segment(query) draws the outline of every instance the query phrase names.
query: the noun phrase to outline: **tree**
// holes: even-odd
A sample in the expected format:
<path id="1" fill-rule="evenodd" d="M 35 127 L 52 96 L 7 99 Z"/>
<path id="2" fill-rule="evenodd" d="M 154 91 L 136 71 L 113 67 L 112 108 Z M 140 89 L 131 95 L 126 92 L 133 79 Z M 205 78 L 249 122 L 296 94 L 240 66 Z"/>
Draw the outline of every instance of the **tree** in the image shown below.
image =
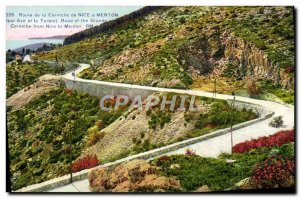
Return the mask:
<path id="1" fill-rule="evenodd" d="M 42 48 L 44 51 L 47 49 L 47 45 L 45 43 Z"/>
<path id="2" fill-rule="evenodd" d="M 26 49 L 26 54 L 31 54 L 31 49 Z"/>
<path id="3" fill-rule="evenodd" d="M 246 89 L 248 93 L 250 96 L 251 97 L 255 96 L 261 93 L 262 93 L 262 92 L 261 88 L 256 84 L 256 81 L 258 80 L 254 79 L 254 77 L 247 76 L 245 79 L 246 83 Z"/>

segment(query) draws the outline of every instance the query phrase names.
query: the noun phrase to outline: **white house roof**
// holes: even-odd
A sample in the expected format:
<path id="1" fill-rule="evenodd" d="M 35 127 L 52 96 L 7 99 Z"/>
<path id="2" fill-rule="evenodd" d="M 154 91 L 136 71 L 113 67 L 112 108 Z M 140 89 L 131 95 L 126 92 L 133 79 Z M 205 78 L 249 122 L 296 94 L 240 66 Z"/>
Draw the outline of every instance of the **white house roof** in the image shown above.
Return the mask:
<path id="1" fill-rule="evenodd" d="M 27 62 L 25 61 L 31 62 L 31 56 L 29 55 L 25 55 L 25 56 L 22 62 Z"/>

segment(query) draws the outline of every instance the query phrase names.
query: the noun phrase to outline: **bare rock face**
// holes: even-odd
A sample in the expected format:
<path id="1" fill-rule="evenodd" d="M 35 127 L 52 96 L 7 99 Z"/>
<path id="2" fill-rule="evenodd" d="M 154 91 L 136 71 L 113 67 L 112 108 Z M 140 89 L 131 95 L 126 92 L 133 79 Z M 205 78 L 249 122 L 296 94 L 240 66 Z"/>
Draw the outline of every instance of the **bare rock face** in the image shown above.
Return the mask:
<path id="1" fill-rule="evenodd" d="M 234 185 L 234 189 L 238 189 L 242 190 L 253 189 L 254 187 L 254 186 L 251 181 L 251 178 L 247 177 L 249 178 L 246 178 L 242 180 Z"/>
<path id="2" fill-rule="evenodd" d="M 92 170 L 88 175 L 88 177 L 90 184 L 90 188 L 92 192 L 128 192 L 148 190 L 155 191 L 163 191 L 171 188 L 174 189 L 181 189 L 180 182 L 175 179 L 157 175 L 156 174 L 157 167 L 151 165 L 145 160 L 134 160 L 122 164 L 117 166 L 114 170 L 109 171 L 105 168 L 100 168 Z"/>
<path id="3" fill-rule="evenodd" d="M 187 45 L 182 47 L 178 52 L 179 56 L 178 61 L 183 67 L 187 69 L 192 76 L 202 75 L 206 76 L 215 75 L 224 75 L 230 77 L 234 77 L 239 80 L 243 79 L 247 76 L 251 76 L 260 79 L 268 79 L 272 81 L 276 84 L 279 84 L 288 89 L 294 89 L 294 78 L 287 70 L 289 69 L 281 69 L 269 58 L 265 52 L 265 45 L 259 48 L 253 44 L 244 40 L 233 33 L 215 31 L 212 32 L 207 32 L 203 38 L 194 41 Z M 293 70 L 293 67 L 289 68 Z"/>
<path id="4" fill-rule="evenodd" d="M 150 187 L 156 189 L 156 191 L 162 191 L 163 189 L 167 189 L 172 188 L 179 189 L 181 188 L 180 183 L 179 181 L 173 178 L 169 178 L 164 176 L 158 176 L 154 174 L 150 175 L 146 175 L 144 179 L 139 183 L 138 183 L 137 187 L 142 189 L 145 188 Z"/>
<path id="5" fill-rule="evenodd" d="M 109 176 L 108 171 L 104 168 L 98 168 L 96 169 L 95 169 L 90 172 L 89 171 L 88 177 L 90 185 L 90 188 L 92 192 L 100 192 L 105 191 L 105 189 L 108 185 Z"/>
<path id="6" fill-rule="evenodd" d="M 200 187 L 194 192 L 210 192 L 210 190 L 208 186 L 206 185 L 204 185 Z"/>
<path id="7" fill-rule="evenodd" d="M 145 175 L 154 173 L 155 170 L 147 161 L 143 160 L 135 160 L 125 163 L 124 163 L 116 167 L 114 171 L 110 174 L 110 186 L 112 187 L 116 187 L 117 185 L 126 181 L 130 181 L 134 183 L 141 181 L 144 177 Z"/>
<path id="8" fill-rule="evenodd" d="M 189 69 L 189 71 L 194 72 L 195 72 L 200 75 L 206 75 L 210 74 L 214 67 L 214 64 L 215 60 L 213 59 L 217 59 L 224 54 L 224 49 L 221 45 L 219 41 L 219 43 L 212 42 L 216 39 L 208 41 L 206 38 L 201 38 L 203 39 L 199 39 L 187 46 L 186 46 L 179 50 L 179 62 Z M 214 45 L 215 43 L 217 46 L 216 48 Z M 213 48 L 215 47 L 216 49 Z"/>

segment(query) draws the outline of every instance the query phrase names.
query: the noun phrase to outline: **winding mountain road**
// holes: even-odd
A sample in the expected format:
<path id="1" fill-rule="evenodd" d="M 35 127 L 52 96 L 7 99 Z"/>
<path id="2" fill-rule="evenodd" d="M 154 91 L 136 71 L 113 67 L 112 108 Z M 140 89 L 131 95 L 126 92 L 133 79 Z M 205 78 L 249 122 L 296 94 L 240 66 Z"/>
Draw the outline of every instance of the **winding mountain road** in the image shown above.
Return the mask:
<path id="1" fill-rule="evenodd" d="M 248 103 L 259 105 L 269 110 L 274 112 L 274 116 L 282 115 L 283 117 L 284 125 L 279 128 L 273 128 L 268 125 L 272 118 L 267 119 L 233 131 L 233 144 L 235 144 L 263 136 L 267 136 L 284 129 L 290 129 L 294 127 L 294 106 L 290 105 L 244 97 L 236 96 L 236 100 Z M 193 149 L 198 155 L 206 157 L 216 157 L 222 153 L 231 153 L 231 136 L 229 132 L 225 134 L 202 141 L 171 152 L 165 153 L 166 155 L 179 154 L 185 153 L 186 149 Z M 136 88 L 138 89 L 151 90 L 159 92 L 170 92 L 182 94 L 187 94 L 199 96 L 213 97 L 213 94 L 209 92 L 198 91 L 194 90 L 184 90 L 165 88 L 152 87 L 119 83 L 83 79 L 76 77 L 76 75 L 90 66 L 86 64 L 80 64 L 80 66 L 76 69 L 74 78 L 74 71 L 66 74 L 62 76 L 64 79 L 84 82 L 92 82 L 100 85 L 109 85 L 119 87 Z M 61 186 L 53 189 L 47 192 L 89 192 L 89 184 L 87 179 L 82 179 L 84 180 L 73 182 L 75 183 Z M 216 94 L 217 99 L 229 100 L 233 98 L 233 95 Z"/>
<path id="2" fill-rule="evenodd" d="M 274 112 L 274 116 L 283 116 L 284 125 L 279 128 L 273 128 L 268 125 L 272 118 L 266 119 L 262 121 L 243 128 L 239 129 L 233 131 L 233 145 L 238 143 L 257 138 L 263 136 L 267 136 L 275 133 L 281 130 L 286 129 L 290 129 L 294 127 L 294 106 L 285 104 L 282 104 L 270 101 L 261 100 L 238 96 L 236 96 L 236 100 L 254 104 L 262 106 Z M 216 157 L 222 153 L 231 153 L 231 133 L 226 133 L 226 134 L 202 141 L 177 150 L 172 152 L 166 153 L 164 155 L 180 154 L 184 154 L 187 149 L 191 149 L 195 151 L 198 155 L 206 157 Z M 181 90 L 177 89 L 163 88 L 144 86 L 109 82 L 92 80 L 88 80 L 75 77 L 75 81 L 88 82 L 94 82 L 100 85 L 102 84 L 117 86 L 127 87 L 132 88 L 145 89 L 153 90 L 159 92 L 169 92 L 194 95 L 198 96 L 213 97 L 213 94 L 209 92 L 198 91 L 194 90 Z M 51 190 L 50 192 L 89 192 L 89 184 L 87 179 L 84 180 L 75 182 L 74 183 Z M 232 95 L 216 94 L 216 98 L 226 100 L 234 98 Z M 90 66 L 86 64 L 80 64 L 80 67 L 75 71 L 75 75 L 88 68 Z M 64 78 L 74 80 L 74 73 L 73 76 L 71 71 L 63 76 Z"/>

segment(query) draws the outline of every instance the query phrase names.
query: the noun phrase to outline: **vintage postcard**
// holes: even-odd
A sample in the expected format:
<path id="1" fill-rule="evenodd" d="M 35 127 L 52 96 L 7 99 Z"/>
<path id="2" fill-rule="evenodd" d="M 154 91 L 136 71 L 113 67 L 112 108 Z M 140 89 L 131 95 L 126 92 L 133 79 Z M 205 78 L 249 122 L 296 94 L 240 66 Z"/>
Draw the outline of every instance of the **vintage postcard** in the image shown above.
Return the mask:
<path id="1" fill-rule="evenodd" d="M 262 192 L 295 192 L 295 89 L 295 9 L 291 6 L 6 6 L 6 112 L 7 142 L 7 191 L 15 193 L 43 192 L 128 193 L 169 193 Z"/>

